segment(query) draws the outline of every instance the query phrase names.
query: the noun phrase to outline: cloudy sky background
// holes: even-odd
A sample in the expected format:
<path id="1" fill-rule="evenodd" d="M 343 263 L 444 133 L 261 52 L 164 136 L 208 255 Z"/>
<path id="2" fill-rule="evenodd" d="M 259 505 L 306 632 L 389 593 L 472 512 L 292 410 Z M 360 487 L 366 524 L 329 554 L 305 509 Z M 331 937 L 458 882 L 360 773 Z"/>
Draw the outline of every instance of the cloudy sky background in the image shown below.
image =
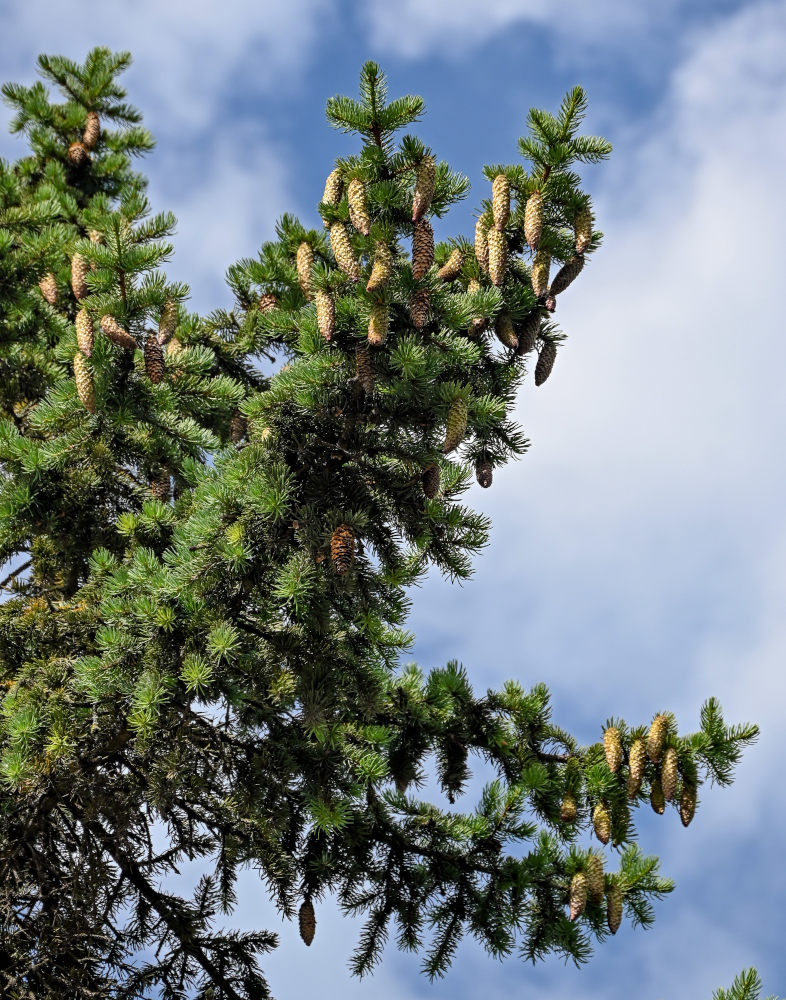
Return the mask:
<path id="1" fill-rule="evenodd" d="M 2 78 L 32 82 L 37 52 L 63 53 L 78 59 L 95 43 L 133 51 L 136 61 L 125 82 L 159 144 L 146 163 L 154 209 L 173 209 L 179 220 L 173 276 L 190 282 L 193 307 L 206 310 L 229 302 L 222 275 L 233 259 L 254 253 L 285 209 L 314 225 L 325 174 L 354 145 L 323 122 L 327 96 L 354 92 L 361 62 L 376 57 L 388 71 L 391 94 L 421 93 L 429 110 L 418 134 L 473 181 L 472 195 L 442 226 L 441 233 L 471 233 L 473 207 L 489 191 L 480 171 L 484 162 L 513 162 L 528 107 L 555 107 L 572 83 L 584 84 L 592 101 L 588 128 L 613 140 L 613 159 L 586 174 L 607 243 L 559 304 L 557 315 L 569 338 L 545 387 L 526 381 L 518 411 L 533 448 L 521 462 L 497 474 L 492 490 L 473 489 L 470 500 L 494 518 L 492 541 L 463 589 L 434 577 L 415 597 L 416 658 L 426 667 L 460 658 L 481 690 L 510 676 L 551 686 L 556 721 L 591 743 L 612 713 L 638 724 L 665 707 L 676 711 L 682 732 L 694 730 L 703 698 L 716 694 L 731 721 L 758 721 L 763 739 L 745 758 L 731 790 L 706 789 L 694 826 L 684 832 L 675 814 L 640 816 L 640 844 L 679 885 L 647 933 L 625 927 L 580 971 L 553 959 L 534 968 L 513 959 L 497 964 L 468 941 L 446 980 L 432 985 L 418 975 L 418 959 L 389 950 L 373 980 L 350 981 L 345 965 L 357 930 L 328 904 L 319 909 L 317 939 L 307 953 L 292 925 L 281 925 L 251 875 L 245 882 L 236 921 L 281 929 L 281 948 L 265 962 L 277 1000 L 320 995 L 380 999 L 536 996 L 549 1000 L 705 998 L 747 964 L 759 967 L 767 992 L 786 994 L 782 915 L 786 876 L 783 860 L 786 680 L 786 471 L 784 467 L 786 341 L 781 320 L 786 148 L 786 3 L 679 0 L 637 5 L 626 0 L 378 0 L 316 0 L 135 3 L 0 0 Z M 0 156 L 21 155 L 20 141 L 6 135 L 3 109 Z"/>

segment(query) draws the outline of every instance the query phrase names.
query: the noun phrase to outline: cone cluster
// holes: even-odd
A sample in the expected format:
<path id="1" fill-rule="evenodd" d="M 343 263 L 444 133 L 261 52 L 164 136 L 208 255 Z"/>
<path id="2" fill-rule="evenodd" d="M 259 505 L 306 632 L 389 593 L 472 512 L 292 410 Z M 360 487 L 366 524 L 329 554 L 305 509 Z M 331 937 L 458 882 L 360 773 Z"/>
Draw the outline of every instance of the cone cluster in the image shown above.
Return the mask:
<path id="1" fill-rule="evenodd" d="M 412 270 L 413 278 L 418 281 L 424 277 L 434 262 L 434 235 L 432 226 L 426 218 L 417 222 L 413 229 L 412 252 Z"/>
<path id="2" fill-rule="evenodd" d="M 440 472 L 438 464 L 430 464 L 424 471 L 421 478 L 423 492 L 428 499 L 433 499 L 438 496 L 440 489 Z"/>
<path id="3" fill-rule="evenodd" d="M 89 268 L 87 262 L 81 254 L 76 252 L 72 255 L 71 266 L 71 283 L 74 296 L 78 300 L 85 298 L 88 294 L 88 288 L 86 279 Z"/>
<path id="4" fill-rule="evenodd" d="M 468 407 L 465 399 L 459 397 L 453 401 L 448 414 L 445 439 L 442 452 L 446 454 L 458 447 L 466 432 L 468 413 Z"/>
<path id="5" fill-rule="evenodd" d="M 108 314 L 102 317 L 100 325 L 103 332 L 116 345 L 129 350 L 135 350 L 137 345 L 135 339 L 125 330 L 118 324 L 116 319 Z"/>
<path id="6" fill-rule="evenodd" d="M 74 358 L 73 368 L 78 396 L 85 407 L 90 413 L 96 413 L 96 399 L 93 375 L 88 360 L 81 351 L 77 351 Z"/>
<path id="7" fill-rule="evenodd" d="M 315 913 L 313 905 L 310 899 L 306 899 L 301 906 L 298 915 L 299 931 L 301 938 L 306 945 L 310 946 L 314 938 L 316 925 Z"/>
<path id="8" fill-rule="evenodd" d="M 503 173 L 499 173 L 495 178 L 492 185 L 492 207 L 494 226 L 499 231 L 503 230 L 510 218 L 510 183 L 507 176 Z"/>
<path id="9" fill-rule="evenodd" d="M 341 576 L 345 575 L 349 570 L 354 560 L 355 548 L 355 536 L 353 530 L 347 525 L 342 523 L 334 531 L 331 538 L 331 556 L 336 573 Z"/>
<path id="10" fill-rule="evenodd" d="M 75 319 L 75 323 L 78 349 L 81 353 L 87 357 L 91 356 L 94 343 L 94 331 L 92 321 L 86 309 L 82 308 L 78 312 Z"/>
<path id="11" fill-rule="evenodd" d="M 364 235 L 369 235 L 371 223 L 367 205 L 366 189 L 364 183 L 358 178 L 353 178 L 349 184 L 347 193 L 349 208 L 350 220 L 355 229 Z"/>
<path id="12" fill-rule="evenodd" d="M 535 370 L 535 385 L 539 386 L 547 380 L 553 368 L 556 358 L 556 346 L 550 341 L 545 341 L 539 355 Z"/>
<path id="13" fill-rule="evenodd" d="M 341 271 L 353 281 L 358 281 L 360 277 L 359 264 L 352 246 L 346 226 L 340 222 L 333 222 L 330 228 L 330 237 L 332 249 L 337 264 Z"/>
<path id="14" fill-rule="evenodd" d="M 431 203 L 435 189 L 436 177 L 436 162 L 432 156 L 426 155 L 421 160 L 417 168 L 416 173 L 412 210 L 412 221 L 417 222 L 423 218 Z"/>
<path id="15" fill-rule="evenodd" d="M 336 305 L 332 295 L 328 292 L 319 289 L 315 294 L 316 312 L 317 323 L 319 331 L 323 338 L 328 342 L 332 340 L 335 330 Z"/>

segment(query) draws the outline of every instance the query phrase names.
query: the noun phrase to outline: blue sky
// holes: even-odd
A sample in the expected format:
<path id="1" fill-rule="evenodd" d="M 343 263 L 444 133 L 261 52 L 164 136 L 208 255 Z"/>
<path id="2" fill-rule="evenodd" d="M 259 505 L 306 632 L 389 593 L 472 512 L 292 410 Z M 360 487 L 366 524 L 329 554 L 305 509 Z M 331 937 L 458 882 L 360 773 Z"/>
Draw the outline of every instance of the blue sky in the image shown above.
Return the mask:
<path id="1" fill-rule="evenodd" d="M 591 102 L 589 126 L 614 142 L 613 161 L 587 174 L 606 244 L 560 304 L 557 316 L 569 338 L 545 387 L 525 382 L 518 413 L 533 446 L 523 461 L 497 474 L 491 491 L 472 490 L 471 501 L 494 517 L 493 537 L 472 581 L 459 589 L 436 577 L 415 594 L 416 657 L 425 667 L 460 658 L 480 690 L 509 676 L 551 686 L 556 720 L 590 743 L 612 713 L 637 723 L 668 707 L 690 732 L 706 695 L 718 695 L 730 720 L 759 722 L 763 739 L 746 757 L 731 790 L 706 789 L 693 827 L 684 832 L 675 816 L 641 815 L 640 843 L 679 884 L 647 933 L 625 927 L 580 971 L 554 960 L 536 967 L 492 961 L 468 941 L 446 980 L 433 986 L 417 975 L 418 959 L 389 951 L 373 980 L 351 981 L 345 967 L 357 929 L 324 904 L 314 945 L 306 952 L 292 925 L 281 925 L 252 875 L 245 880 L 236 920 L 281 929 L 281 948 L 265 963 L 278 1000 L 320 995 L 383 999 L 535 996 L 548 1000 L 707 998 L 745 965 L 758 965 L 767 991 L 786 994 L 782 907 L 786 881 L 780 847 L 786 817 L 779 775 L 786 763 L 784 660 L 786 656 L 786 473 L 784 467 L 786 339 L 782 328 L 781 273 L 786 214 L 782 185 L 786 155 L 786 2 L 573 0 L 367 0 L 362 5 L 328 0 L 190 2 L 92 2 L 0 2 L 2 79 L 31 80 L 39 50 L 81 57 L 95 43 L 131 49 L 136 61 L 125 82 L 159 142 L 146 164 L 155 209 L 172 209 L 180 219 L 172 275 L 190 282 L 193 306 L 204 310 L 229 302 L 221 275 L 233 259 L 254 253 L 285 209 L 313 223 L 326 172 L 353 143 L 324 124 L 324 99 L 337 92 L 354 93 L 361 62 L 375 57 L 388 71 L 391 93 L 420 92 L 428 105 L 419 135 L 472 180 L 472 194 L 443 225 L 443 233 L 470 233 L 473 206 L 489 192 L 481 172 L 483 162 L 513 162 L 528 106 L 554 107 L 573 82 L 586 86 Z M 0 156 L 18 156 L 19 142 L 2 134 Z"/>

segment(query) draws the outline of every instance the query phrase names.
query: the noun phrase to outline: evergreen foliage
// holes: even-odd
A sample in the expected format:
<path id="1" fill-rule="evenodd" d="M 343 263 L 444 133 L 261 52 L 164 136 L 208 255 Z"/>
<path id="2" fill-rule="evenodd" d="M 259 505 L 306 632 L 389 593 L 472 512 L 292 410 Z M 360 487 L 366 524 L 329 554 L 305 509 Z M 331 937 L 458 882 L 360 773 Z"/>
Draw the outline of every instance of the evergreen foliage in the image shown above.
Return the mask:
<path id="1" fill-rule="evenodd" d="M 495 198 L 480 205 L 474 246 L 462 236 L 432 248 L 429 221 L 466 196 L 469 184 L 407 130 L 424 114 L 420 97 L 387 100 L 384 76 L 373 62 L 363 66 L 359 100 L 333 97 L 326 108 L 330 124 L 361 139 L 360 151 L 338 160 L 326 183 L 319 231 L 284 214 L 274 240 L 228 270 L 235 307 L 202 318 L 186 310 L 187 288 L 166 279 L 173 217 L 152 214 L 131 158 L 153 146 L 116 79 L 130 58 L 97 48 L 82 65 L 41 56 L 40 71 L 65 99 L 55 105 L 43 84 L 2 88 L 31 152 L 15 164 L 0 163 L 0 560 L 9 566 L 0 613 L 0 980 L 4 997 L 269 997 L 257 959 L 277 944 L 272 932 L 227 933 L 219 918 L 233 907 L 238 870 L 256 868 L 273 900 L 310 944 L 321 899 L 333 893 L 345 911 L 367 918 L 351 967 L 360 975 L 372 970 L 392 928 L 400 947 L 420 951 L 429 977 L 444 974 L 464 934 L 473 935 L 491 954 L 536 960 L 554 952 L 580 963 L 625 917 L 646 927 L 672 884 L 636 845 L 635 814 L 661 785 L 661 764 L 640 753 L 651 727 L 612 718 L 605 739 L 584 747 L 552 720 L 547 689 L 510 683 L 479 695 L 457 661 L 427 672 L 400 661 L 410 644 L 408 590 L 434 565 L 452 580 L 467 578 L 489 522 L 461 502 L 473 474 L 490 486 L 493 470 L 526 451 L 527 441 L 510 414 L 535 347 L 550 369 L 565 338 L 551 318 L 556 300 L 602 242 L 574 165 L 607 157 L 609 144 L 579 131 L 587 100 L 577 87 L 554 116 L 533 109 L 521 151 L 527 163 L 487 167 Z M 689 824 L 704 783 L 727 784 L 756 726 L 728 726 L 711 698 L 693 735 L 678 734 L 673 715 L 658 713 L 663 744 L 676 752 L 677 782 L 668 808 Z M 203 859 L 207 870 L 191 900 L 159 887 L 183 859 Z M 475 764 L 493 773 L 475 805 L 459 809 Z M 445 801 L 423 802 L 417 792 L 433 770 Z M 589 848 L 581 841 L 592 829 L 615 852 Z M 556 290 L 548 288 L 549 267 L 569 267 Z M 272 376 L 261 374 L 261 357 L 281 364 Z M 418 268 L 409 252 L 418 232 Z"/>

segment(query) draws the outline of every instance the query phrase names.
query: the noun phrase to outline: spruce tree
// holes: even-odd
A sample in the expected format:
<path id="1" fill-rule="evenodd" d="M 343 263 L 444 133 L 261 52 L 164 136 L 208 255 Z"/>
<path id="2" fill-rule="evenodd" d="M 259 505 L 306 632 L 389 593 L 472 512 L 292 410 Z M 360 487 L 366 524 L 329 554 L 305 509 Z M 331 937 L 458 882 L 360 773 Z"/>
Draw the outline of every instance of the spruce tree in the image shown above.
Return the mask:
<path id="1" fill-rule="evenodd" d="M 728 726 L 714 698 L 704 704 L 697 732 L 681 735 L 667 710 L 646 721 L 607 720 L 596 743 L 584 747 L 552 720 L 547 688 L 508 681 L 500 690 L 477 694 L 457 661 L 427 673 L 401 661 L 413 639 L 406 629 L 410 588 L 434 565 L 452 580 L 465 579 L 488 534 L 488 520 L 461 502 L 473 477 L 488 488 L 495 470 L 526 451 L 528 442 L 510 414 L 529 368 L 538 387 L 551 375 L 565 339 L 553 317 L 559 294 L 573 294 L 601 240 L 576 167 L 606 158 L 609 144 L 580 132 L 587 101 L 580 87 L 569 91 L 556 115 L 532 109 L 518 164 L 486 167 L 489 186 L 473 235 L 435 244 L 432 222 L 468 193 L 468 183 L 408 129 L 424 115 L 420 97 L 387 98 L 384 75 L 373 62 L 363 65 L 359 100 L 335 96 L 326 107 L 330 124 L 361 139 L 361 149 L 327 166 L 318 229 L 282 215 L 275 239 L 228 270 L 235 306 L 202 317 L 187 311 L 188 288 L 166 279 L 173 217 L 152 214 L 131 159 L 154 145 L 117 81 L 130 56 L 97 49 L 82 64 L 41 56 L 40 71 L 63 99 L 55 104 L 44 85 L 3 87 L 30 155 L 0 167 L 0 557 L 7 566 L 0 615 L 0 983 L 9 997 L 269 997 L 259 958 L 277 942 L 267 929 L 228 933 L 221 925 L 242 866 L 258 869 L 270 896 L 310 945 L 326 895 L 366 921 L 351 967 L 360 975 L 372 970 L 392 926 L 402 947 L 419 950 L 427 976 L 443 975 L 463 935 L 472 934 L 492 955 L 538 959 L 555 952 L 580 963 L 624 918 L 646 927 L 672 884 L 634 842 L 636 809 L 648 805 L 689 825 L 707 781 L 726 785 L 756 726 Z M 158 886 L 185 859 L 203 859 L 205 872 L 192 899 Z M 474 761 L 496 773 L 475 803 L 461 807 Z M 444 800 L 430 803 L 417 795 L 433 761 Z"/>

